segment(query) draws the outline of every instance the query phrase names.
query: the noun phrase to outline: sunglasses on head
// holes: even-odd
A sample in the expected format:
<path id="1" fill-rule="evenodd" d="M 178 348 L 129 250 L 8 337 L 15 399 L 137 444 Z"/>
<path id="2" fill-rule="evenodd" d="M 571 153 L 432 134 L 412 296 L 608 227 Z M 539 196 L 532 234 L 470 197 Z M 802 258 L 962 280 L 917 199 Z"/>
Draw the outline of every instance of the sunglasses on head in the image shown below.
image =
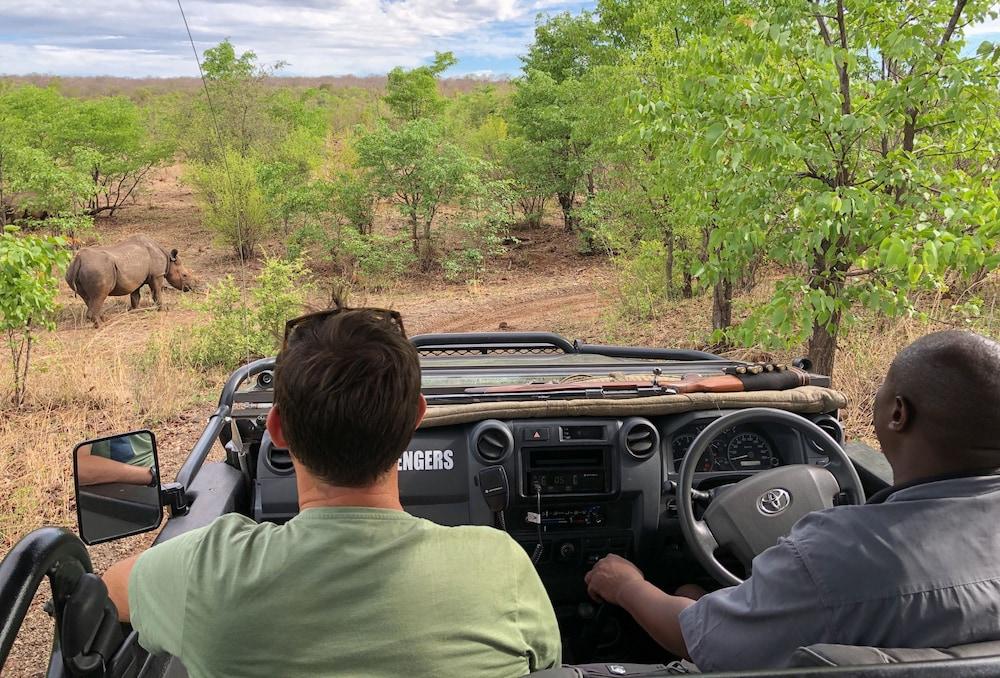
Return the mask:
<path id="1" fill-rule="evenodd" d="M 394 326 L 405 339 L 406 335 L 401 316 L 399 312 L 394 310 L 370 307 L 362 307 L 354 308 L 339 306 L 319 311 L 310 313 L 288 320 L 285 324 L 284 336 L 282 350 L 286 348 L 295 328 L 305 323 L 322 320 L 344 312 L 362 312 L 375 319 L 387 322 Z"/>

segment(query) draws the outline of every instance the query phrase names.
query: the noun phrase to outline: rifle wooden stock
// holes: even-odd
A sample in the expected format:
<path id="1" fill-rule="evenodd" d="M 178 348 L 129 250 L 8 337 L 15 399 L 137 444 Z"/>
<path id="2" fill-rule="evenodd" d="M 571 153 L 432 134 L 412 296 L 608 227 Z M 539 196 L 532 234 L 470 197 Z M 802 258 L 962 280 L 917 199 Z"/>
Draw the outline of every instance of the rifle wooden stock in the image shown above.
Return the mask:
<path id="1" fill-rule="evenodd" d="M 711 376 L 691 375 L 679 381 L 658 381 L 655 386 L 681 394 L 692 393 L 727 393 L 747 391 L 776 390 L 785 390 L 810 384 L 808 373 L 795 368 L 789 368 L 784 370 L 757 373 L 712 375 Z M 590 381 L 481 387 L 466 388 L 464 392 L 471 394 L 522 393 L 539 393 L 594 389 L 599 389 L 609 393 L 642 389 L 647 391 L 654 387 L 653 381 Z"/>

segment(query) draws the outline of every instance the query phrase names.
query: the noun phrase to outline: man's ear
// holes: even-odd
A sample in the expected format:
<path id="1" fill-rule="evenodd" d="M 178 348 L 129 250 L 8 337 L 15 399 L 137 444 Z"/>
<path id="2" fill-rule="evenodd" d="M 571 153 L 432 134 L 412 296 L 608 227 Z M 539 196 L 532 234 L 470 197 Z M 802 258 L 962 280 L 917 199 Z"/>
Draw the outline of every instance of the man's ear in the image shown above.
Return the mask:
<path id="1" fill-rule="evenodd" d="M 912 406 L 907 399 L 901 396 L 897 395 L 894 399 L 887 426 L 893 433 L 902 433 L 911 425 L 913 418 L 913 411 Z"/>
<path id="2" fill-rule="evenodd" d="M 425 398 L 423 394 L 419 394 L 418 407 L 418 415 L 416 425 L 417 427 L 421 423 L 426 413 L 427 407 L 427 403 Z"/>
<path id="3" fill-rule="evenodd" d="M 266 427 L 275 446 L 281 449 L 288 449 L 287 441 L 284 435 L 279 411 L 277 406 L 272 406 L 267 416 Z"/>

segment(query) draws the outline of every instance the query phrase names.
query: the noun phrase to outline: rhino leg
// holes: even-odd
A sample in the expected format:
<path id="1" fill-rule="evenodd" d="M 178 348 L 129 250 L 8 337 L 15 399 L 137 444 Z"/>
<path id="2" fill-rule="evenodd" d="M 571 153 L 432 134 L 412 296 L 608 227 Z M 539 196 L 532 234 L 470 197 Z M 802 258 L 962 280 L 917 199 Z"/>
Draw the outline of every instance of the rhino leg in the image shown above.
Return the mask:
<path id="1" fill-rule="evenodd" d="M 140 301 L 140 287 L 131 293 L 130 298 L 130 310 L 134 310 L 138 308 Z"/>
<path id="2" fill-rule="evenodd" d="M 87 318 L 94 322 L 95 328 L 100 328 L 102 319 L 101 312 L 106 296 L 100 296 L 89 299 L 87 302 L 87 306 L 88 310 L 87 314 Z"/>
<path id="3" fill-rule="evenodd" d="M 160 276 L 153 278 L 149 284 L 153 301 L 159 310 L 164 310 L 164 306 L 162 302 L 162 293 L 164 282 L 164 277 Z"/>

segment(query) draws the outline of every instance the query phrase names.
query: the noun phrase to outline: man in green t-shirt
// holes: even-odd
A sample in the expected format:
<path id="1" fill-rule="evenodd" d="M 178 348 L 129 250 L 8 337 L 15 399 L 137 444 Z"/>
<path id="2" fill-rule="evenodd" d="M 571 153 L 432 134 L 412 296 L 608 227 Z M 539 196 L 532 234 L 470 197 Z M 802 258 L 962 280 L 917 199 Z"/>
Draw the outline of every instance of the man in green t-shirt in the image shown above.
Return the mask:
<path id="1" fill-rule="evenodd" d="M 158 481 L 155 471 L 152 436 L 144 431 L 129 435 L 122 435 L 92 443 L 80 445 L 76 451 L 76 460 L 79 484 L 85 486 L 109 483 L 121 483 L 133 485 L 155 485 Z"/>
<path id="2" fill-rule="evenodd" d="M 545 591 L 525 552 L 506 533 L 487 527 L 443 527 L 405 513 L 399 499 L 397 461 L 425 412 L 417 353 L 404 334 L 398 313 L 371 309 L 342 309 L 290 320 L 275 372 L 275 402 L 266 422 L 275 445 L 289 448 L 296 474 L 300 514 L 284 525 L 258 524 L 238 514 L 225 515 L 208 526 L 176 537 L 111 567 L 103 577 L 123 620 L 130 620 L 145 648 L 179 656 L 191 676 L 461 676 L 512 677 L 560 664 L 560 640 L 555 615 Z"/>

